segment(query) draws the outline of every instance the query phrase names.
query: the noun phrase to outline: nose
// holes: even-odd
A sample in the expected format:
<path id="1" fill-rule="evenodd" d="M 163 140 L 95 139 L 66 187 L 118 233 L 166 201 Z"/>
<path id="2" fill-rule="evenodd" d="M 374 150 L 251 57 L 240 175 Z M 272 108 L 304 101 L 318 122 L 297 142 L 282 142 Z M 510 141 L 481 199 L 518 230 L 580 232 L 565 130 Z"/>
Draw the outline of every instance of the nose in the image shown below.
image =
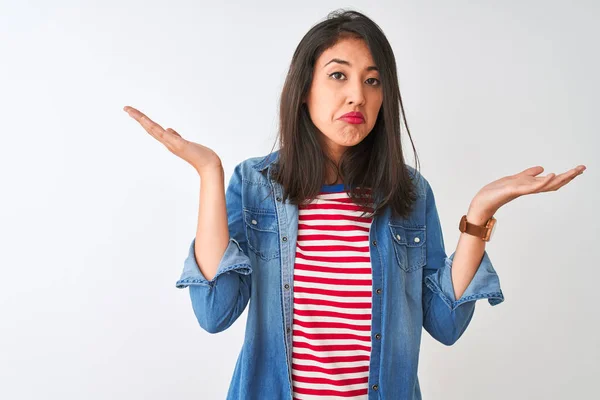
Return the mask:
<path id="1" fill-rule="evenodd" d="M 348 104 L 357 104 L 362 105 L 365 101 L 364 89 L 363 82 L 359 79 L 353 79 L 347 86 L 347 98 Z"/>

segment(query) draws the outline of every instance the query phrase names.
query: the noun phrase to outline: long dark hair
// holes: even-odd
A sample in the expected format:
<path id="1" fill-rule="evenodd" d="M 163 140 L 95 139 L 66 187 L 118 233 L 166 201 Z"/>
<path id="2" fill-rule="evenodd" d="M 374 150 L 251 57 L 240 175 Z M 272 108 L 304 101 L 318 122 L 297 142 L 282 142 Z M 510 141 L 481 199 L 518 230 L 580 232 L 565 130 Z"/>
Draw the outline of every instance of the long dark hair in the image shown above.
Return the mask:
<path id="1" fill-rule="evenodd" d="M 349 188 L 353 203 L 364 207 L 363 217 L 369 208 L 378 215 L 388 204 L 396 214 L 402 217 L 409 216 L 417 196 L 409 168 L 405 165 L 401 143 L 400 110 L 418 163 L 415 147 L 405 118 L 397 75 L 395 58 L 391 46 L 379 26 L 366 16 L 358 11 L 338 9 L 328 14 L 327 18 L 310 29 L 300 42 L 294 53 L 281 95 L 278 138 L 279 145 L 278 158 L 272 176 L 275 181 L 282 185 L 284 198 L 295 204 L 300 204 L 317 195 L 326 179 L 326 162 L 337 168 L 320 144 L 318 136 L 321 134 L 310 118 L 306 105 L 302 100 L 309 90 L 313 77 L 313 68 L 318 57 L 327 49 L 335 45 L 338 40 L 347 37 L 361 38 L 365 41 L 378 68 L 383 92 L 383 102 L 372 131 L 357 145 L 347 148 L 340 160 L 338 174 L 342 179 L 345 187 Z M 366 189 L 374 198 L 373 207 L 369 207 L 367 193 L 361 189 Z"/>

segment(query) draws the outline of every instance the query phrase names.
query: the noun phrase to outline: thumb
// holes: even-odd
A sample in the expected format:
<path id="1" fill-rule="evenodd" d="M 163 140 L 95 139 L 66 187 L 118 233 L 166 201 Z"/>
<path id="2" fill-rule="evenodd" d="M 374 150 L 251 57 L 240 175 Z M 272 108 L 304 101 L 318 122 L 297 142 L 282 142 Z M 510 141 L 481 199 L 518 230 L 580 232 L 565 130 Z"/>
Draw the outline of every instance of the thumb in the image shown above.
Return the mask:
<path id="1" fill-rule="evenodd" d="M 165 130 L 181 138 L 181 135 L 179 134 L 174 130 L 170 128 L 168 128 Z"/>

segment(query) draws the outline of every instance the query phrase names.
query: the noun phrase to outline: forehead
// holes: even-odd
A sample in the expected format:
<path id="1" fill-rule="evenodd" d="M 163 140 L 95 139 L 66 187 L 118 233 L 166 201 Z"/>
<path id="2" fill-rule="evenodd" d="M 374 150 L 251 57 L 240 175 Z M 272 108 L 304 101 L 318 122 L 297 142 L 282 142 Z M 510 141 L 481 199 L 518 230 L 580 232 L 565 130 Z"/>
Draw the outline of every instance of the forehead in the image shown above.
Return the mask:
<path id="1" fill-rule="evenodd" d="M 326 64 L 333 58 L 337 58 L 349 61 L 352 65 L 352 67 L 358 67 L 362 68 L 366 65 L 373 65 L 374 63 L 371 53 L 365 41 L 360 38 L 345 37 L 338 40 L 335 45 L 325 50 L 319 57 L 316 63 L 318 67 L 322 67 Z"/>

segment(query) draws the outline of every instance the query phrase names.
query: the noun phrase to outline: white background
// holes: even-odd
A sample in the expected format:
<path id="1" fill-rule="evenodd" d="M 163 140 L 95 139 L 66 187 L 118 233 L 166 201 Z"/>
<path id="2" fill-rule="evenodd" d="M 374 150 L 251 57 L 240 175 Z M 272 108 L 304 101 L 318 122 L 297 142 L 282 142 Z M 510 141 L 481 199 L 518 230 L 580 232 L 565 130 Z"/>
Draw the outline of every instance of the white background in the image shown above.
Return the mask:
<path id="1" fill-rule="evenodd" d="M 456 249 L 459 221 L 476 192 L 487 183 L 538 164 L 557 174 L 584 163 L 588 171 L 558 191 L 521 197 L 499 209 L 496 235 L 486 248 L 499 275 L 506 301 L 495 308 L 480 300 L 470 327 L 453 347 L 443 346 L 423 331 L 419 375 L 424 399 L 597 399 L 600 350 L 598 335 L 599 237 L 598 123 L 600 7 L 595 1 L 431 1 L 285 2 L 113 1 L 0 1 L 0 108 L 2 135 L 0 150 L 0 399 L 224 399 L 242 342 L 247 310 L 230 329 L 214 336 L 202 330 L 195 319 L 187 291 L 174 288 L 197 224 L 199 177 L 192 167 L 172 154 L 121 109 L 131 104 L 186 138 L 213 148 L 222 157 L 227 182 L 235 165 L 246 158 L 268 154 L 274 144 L 280 91 L 295 47 L 307 31 L 337 7 L 352 7 L 367 14 L 383 29 L 394 50 L 407 118 L 421 163 L 421 171 L 434 188 L 448 255 Z M 408 164 L 412 165 L 412 150 L 407 135 L 403 139 Z"/>

